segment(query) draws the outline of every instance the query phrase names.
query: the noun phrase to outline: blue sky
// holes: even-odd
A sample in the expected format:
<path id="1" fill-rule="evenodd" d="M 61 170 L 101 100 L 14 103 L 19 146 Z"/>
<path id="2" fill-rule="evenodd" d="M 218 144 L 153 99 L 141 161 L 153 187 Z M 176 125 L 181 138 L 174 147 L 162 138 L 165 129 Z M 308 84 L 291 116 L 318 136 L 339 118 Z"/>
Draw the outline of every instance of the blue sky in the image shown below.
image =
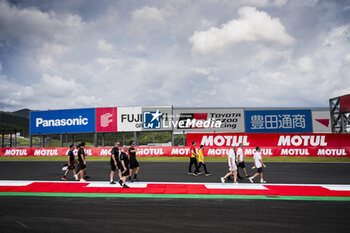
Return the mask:
<path id="1" fill-rule="evenodd" d="M 84 107 L 164 105 L 191 107 L 327 107 L 329 98 L 350 93 L 350 1 L 282 0 L 217 0 L 193 1 L 189 0 L 157 1 L 128 0 L 120 1 L 57 0 L 49 1 L 10 1 L 0 0 L 0 110 L 10 111 L 23 108 L 38 109 L 78 108 Z"/>

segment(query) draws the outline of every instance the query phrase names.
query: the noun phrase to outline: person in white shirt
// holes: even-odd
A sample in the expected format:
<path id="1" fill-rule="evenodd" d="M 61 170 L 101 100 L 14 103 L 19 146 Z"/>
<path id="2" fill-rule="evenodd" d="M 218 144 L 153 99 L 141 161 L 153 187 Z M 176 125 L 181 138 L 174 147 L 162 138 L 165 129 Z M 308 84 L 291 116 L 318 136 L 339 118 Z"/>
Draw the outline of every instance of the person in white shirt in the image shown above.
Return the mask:
<path id="1" fill-rule="evenodd" d="M 245 178 L 248 178 L 249 177 L 246 170 L 245 163 L 243 156 L 243 143 L 241 143 L 240 142 L 239 147 L 237 150 L 237 159 L 238 163 L 237 166 L 238 168 L 237 173 L 239 174 L 239 168 L 242 168 L 245 175 Z M 240 178 L 241 180 L 240 176 L 238 176 Z"/>
<path id="2" fill-rule="evenodd" d="M 260 175 L 260 182 L 262 183 L 266 183 L 266 182 L 263 178 L 263 167 L 266 168 L 266 165 L 263 163 L 261 155 L 261 151 L 260 147 L 256 147 L 254 154 L 254 164 L 257 171 L 253 176 L 248 178 L 249 179 L 251 183 L 253 183 L 253 179 L 258 176 Z"/>
<path id="3" fill-rule="evenodd" d="M 236 160 L 236 157 L 234 149 L 233 150 L 234 145 L 232 145 L 228 152 L 228 159 L 229 171 L 225 176 L 220 178 L 222 183 L 225 183 L 225 179 L 228 177 L 233 174 L 234 176 L 234 183 L 237 184 L 238 184 L 237 179 L 237 168 L 235 160 Z"/>

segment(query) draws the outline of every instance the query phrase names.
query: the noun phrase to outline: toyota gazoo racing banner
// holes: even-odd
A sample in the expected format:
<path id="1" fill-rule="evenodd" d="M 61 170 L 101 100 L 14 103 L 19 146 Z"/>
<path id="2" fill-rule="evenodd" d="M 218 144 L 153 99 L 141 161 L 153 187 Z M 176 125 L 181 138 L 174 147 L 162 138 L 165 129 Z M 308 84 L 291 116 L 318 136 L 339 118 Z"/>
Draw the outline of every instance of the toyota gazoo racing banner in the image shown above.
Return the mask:
<path id="1" fill-rule="evenodd" d="M 194 109 L 182 108 L 184 109 L 174 109 L 174 131 L 177 132 L 235 132 L 244 132 L 244 110 L 242 109 L 229 108 L 225 109 L 206 108 Z"/>
<path id="2" fill-rule="evenodd" d="M 312 133 L 312 119 L 310 110 L 245 110 L 245 128 L 247 133 Z"/>
<path id="3" fill-rule="evenodd" d="M 86 109 L 75 109 L 59 110 L 39 111 L 35 111 L 30 113 L 30 133 L 34 135 L 41 134 L 48 134 L 71 133 L 84 133 L 95 132 L 95 108 L 88 108 Z"/>
<path id="4" fill-rule="evenodd" d="M 262 155 L 267 156 L 308 156 L 317 157 L 321 156 L 340 157 L 350 157 L 350 134 L 278 134 L 264 133 L 260 134 L 256 133 L 247 133 L 243 134 L 229 133 L 218 134 L 210 133 L 203 134 L 199 133 L 187 134 L 187 146 L 191 145 L 194 140 L 197 146 L 203 145 L 208 148 L 209 148 L 207 156 L 225 156 L 228 150 L 232 144 L 238 146 L 241 142 L 244 146 L 244 152 L 246 156 L 252 156 L 255 149 L 258 145 L 262 150 Z"/>

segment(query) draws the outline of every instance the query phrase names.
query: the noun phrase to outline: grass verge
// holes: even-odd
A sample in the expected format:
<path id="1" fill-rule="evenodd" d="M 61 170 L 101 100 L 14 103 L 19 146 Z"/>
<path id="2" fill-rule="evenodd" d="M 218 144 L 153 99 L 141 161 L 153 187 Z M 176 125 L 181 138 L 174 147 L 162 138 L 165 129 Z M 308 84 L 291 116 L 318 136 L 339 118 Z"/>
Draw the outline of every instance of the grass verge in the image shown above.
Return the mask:
<path id="1" fill-rule="evenodd" d="M 289 157 L 281 156 L 279 157 L 263 157 L 263 161 L 268 162 L 350 162 L 350 157 Z M 67 161 L 67 157 L 63 156 L 41 157 L 36 157 L 0 157 L 0 161 Z M 190 158 L 186 157 L 138 157 L 138 161 L 184 161 L 188 162 Z M 110 156 L 106 157 L 88 156 L 86 161 L 110 161 Z M 227 161 L 227 157 L 206 157 L 205 160 L 209 162 L 212 161 Z M 253 161 L 253 157 L 246 157 L 245 160 L 249 162 Z"/>

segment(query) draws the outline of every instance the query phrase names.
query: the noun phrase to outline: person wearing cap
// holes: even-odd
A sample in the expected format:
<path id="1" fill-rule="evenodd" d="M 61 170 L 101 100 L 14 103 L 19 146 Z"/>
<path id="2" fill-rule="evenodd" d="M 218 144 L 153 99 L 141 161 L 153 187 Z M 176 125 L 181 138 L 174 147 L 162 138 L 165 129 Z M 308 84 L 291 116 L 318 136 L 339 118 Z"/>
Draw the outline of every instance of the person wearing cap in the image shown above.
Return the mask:
<path id="1" fill-rule="evenodd" d="M 224 183 L 226 178 L 233 174 L 234 178 L 234 183 L 237 184 L 238 184 L 237 179 L 237 173 L 236 158 L 234 149 L 234 145 L 232 144 L 230 149 L 229 150 L 227 154 L 228 155 L 228 159 L 229 171 L 225 176 L 220 178 L 221 182 Z"/>

